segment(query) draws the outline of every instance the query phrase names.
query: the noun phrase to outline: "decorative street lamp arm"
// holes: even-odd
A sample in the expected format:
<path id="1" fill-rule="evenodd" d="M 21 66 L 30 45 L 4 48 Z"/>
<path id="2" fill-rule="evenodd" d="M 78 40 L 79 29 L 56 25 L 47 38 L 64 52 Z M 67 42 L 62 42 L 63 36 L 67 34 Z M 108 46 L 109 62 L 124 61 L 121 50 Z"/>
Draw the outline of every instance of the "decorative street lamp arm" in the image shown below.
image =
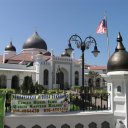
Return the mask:
<path id="1" fill-rule="evenodd" d="M 80 48 L 82 41 L 82 39 L 80 38 L 81 37 L 76 34 L 74 35 L 72 35 L 69 39 L 69 43 L 71 46 L 71 42 L 75 42 L 75 43 L 77 46 L 77 48 Z"/>
<path id="2" fill-rule="evenodd" d="M 93 42 L 96 47 L 97 45 L 95 38 L 91 37 L 93 36 L 89 36 L 87 37 L 86 37 L 84 42 L 86 46 L 86 49 L 89 49 L 90 46 Z"/>
<path id="3" fill-rule="evenodd" d="M 69 38 L 69 42 L 68 47 L 70 47 L 66 49 L 69 55 L 70 54 L 71 54 L 74 49 L 72 48 L 71 43 L 71 42 L 75 42 L 75 43 L 77 46 L 77 48 L 80 48 L 83 52 L 87 49 L 89 49 L 91 44 L 94 44 L 94 50 L 92 52 L 94 55 L 96 57 L 100 51 L 98 51 L 97 46 L 96 40 L 91 36 L 86 37 L 84 41 L 81 40 L 83 39 L 79 38 L 81 37 L 76 34 L 74 35 L 73 35 Z"/>

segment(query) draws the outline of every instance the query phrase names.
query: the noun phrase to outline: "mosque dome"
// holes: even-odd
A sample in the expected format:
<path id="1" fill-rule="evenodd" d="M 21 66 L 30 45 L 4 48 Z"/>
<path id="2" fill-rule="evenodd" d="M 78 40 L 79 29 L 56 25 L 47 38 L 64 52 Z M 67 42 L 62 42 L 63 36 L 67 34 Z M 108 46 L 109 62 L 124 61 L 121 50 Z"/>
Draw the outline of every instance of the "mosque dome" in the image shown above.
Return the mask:
<path id="1" fill-rule="evenodd" d="M 43 39 L 41 38 L 37 32 L 33 32 L 35 33 L 27 39 L 23 46 L 23 49 L 29 49 L 33 48 L 38 49 L 42 49 L 47 50 L 47 45 Z"/>
<path id="2" fill-rule="evenodd" d="M 11 41 L 5 48 L 5 51 L 16 51 L 15 45 L 14 47 Z"/>
<path id="3" fill-rule="evenodd" d="M 128 71 L 128 52 L 126 51 L 124 46 L 122 42 L 122 38 L 120 33 L 119 32 L 117 39 L 117 45 L 115 51 L 109 59 L 107 65 L 107 70 L 108 72 L 117 71 Z"/>

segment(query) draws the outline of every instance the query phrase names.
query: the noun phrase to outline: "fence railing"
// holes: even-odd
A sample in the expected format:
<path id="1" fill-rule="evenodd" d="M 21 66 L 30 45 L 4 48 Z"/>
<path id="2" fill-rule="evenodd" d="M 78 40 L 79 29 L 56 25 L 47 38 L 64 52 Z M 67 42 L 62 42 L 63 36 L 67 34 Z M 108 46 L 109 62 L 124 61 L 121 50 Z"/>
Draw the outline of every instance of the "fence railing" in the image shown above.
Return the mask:
<path id="1" fill-rule="evenodd" d="M 103 110 L 110 110 L 110 107 L 108 105 L 108 99 L 110 95 L 109 93 L 99 94 L 101 93 L 97 93 L 93 94 L 91 93 L 81 94 L 78 93 L 74 94 L 70 94 L 70 104 L 71 108 L 70 106 L 70 111 L 76 111 L 80 110 L 78 111 L 83 110 L 88 111 Z M 83 108 L 84 106 L 84 110 Z"/>

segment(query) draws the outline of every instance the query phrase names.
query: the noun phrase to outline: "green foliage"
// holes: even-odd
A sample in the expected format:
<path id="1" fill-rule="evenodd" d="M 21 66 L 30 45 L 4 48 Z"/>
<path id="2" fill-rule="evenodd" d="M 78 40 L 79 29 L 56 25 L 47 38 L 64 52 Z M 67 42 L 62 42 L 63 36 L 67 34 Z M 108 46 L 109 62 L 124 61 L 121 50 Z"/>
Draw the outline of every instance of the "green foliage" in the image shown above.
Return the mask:
<path id="1" fill-rule="evenodd" d="M 4 94 L 0 94 L 0 128 L 3 128 L 4 126 L 4 114 L 5 116 L 4 109 L 4 105 L 5 95 Z"/>
<path id="2" fill-rule="evenodd" d="M 28 76 L 27 75 L 24 79 L 23 83 L 21 87 L 22 91 L 23 94 L 27 94 L 29 92 L 31 94 L 35 92 L 34 85 L 33 84 L 32 77 Z"/>
<path id="3" fill-rule="evenodd" d="M 106 94 L 108 92 L 106 90 L 100 89 L 95 89 L 94 92 L 100 94 Z"/>
<path id="4" fill-rule="evenodd" d="M 72 104 L 70 106 L 70 111 L 76 111 L 80 110 L 79 106 Z"/>
<path id="5" fill-rule="evenodd" d="M 101 77 L 99 73 L 94 71 L 89 71 L 88 76 L 89 74 L 89 77 L 93 78 L 96 77 L 94 78 Z"/>
<path id="6" fill-rule="evenodd" d="M 71 90 L 80 90 L 81 86 L 73 86 L 72 85 Z"/>
<path id="7" fill-rule="evenodd" d="M 69 89 L 69 85 L 68 82 L 65 82 L 64 84 L 64 88 L 67 89 Z"/>
<path id="8" fill-rule="evenodd" d="M 5 89 L 0 89 L 0 94 L 5 93 L 11 93 L 9 94 L 14 93 L 16 92 L 14 91 L 16 90 L 7 88 Z"/>
<path id="9" fill-rule="evenodd" d="M 63 90 L 57 89 L 51 89 L 53 90 L 48 90 L 47 93 L 52 94 L 59 93 L 63 93 Z"/>
<path id="10" fill-rule="evenodd" d="M 39 82 L 36 82 L 34 86 L 34 90 L 35 90 L 37 94 L 42 93 L 42 92 L 44 89 L 45 88 L 41 85 L 37 83 Z"/>
<path id="11" fill-rule="evenodd" d="M 21 84 L 22 93 L 25 94 L 29 94 L 27 93 L 31 94 L 35 94 L 34 93 L 38 94 L 43 92 L 44 88 L 42 85 L 38 84 L 38 82 L 35 83 L 35 85 L 33 84 L 32 77 L 28 76 L 26 78 L 25 76 L 22 86 Z"/>

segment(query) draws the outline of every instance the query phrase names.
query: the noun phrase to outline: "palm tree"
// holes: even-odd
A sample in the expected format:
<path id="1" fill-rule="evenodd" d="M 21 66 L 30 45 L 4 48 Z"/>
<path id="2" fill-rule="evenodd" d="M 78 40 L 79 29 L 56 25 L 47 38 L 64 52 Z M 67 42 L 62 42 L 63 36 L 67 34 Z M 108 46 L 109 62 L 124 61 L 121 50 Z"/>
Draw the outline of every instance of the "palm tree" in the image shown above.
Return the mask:
<path id="1" fill-rule="evenodd" d="M 92 93 L 94 90 L 94 81 L 97 82 L 95 81 L 96 79 L 97 78 L 101 77 L 99 73 L 94 71 L 89 71 L 88 75 L 89 77 L 89 79 L 90 83 L 89 81 L 90 92 Z M 96 84 L 96 83 L 95 82 L 95 84 Z"/>

